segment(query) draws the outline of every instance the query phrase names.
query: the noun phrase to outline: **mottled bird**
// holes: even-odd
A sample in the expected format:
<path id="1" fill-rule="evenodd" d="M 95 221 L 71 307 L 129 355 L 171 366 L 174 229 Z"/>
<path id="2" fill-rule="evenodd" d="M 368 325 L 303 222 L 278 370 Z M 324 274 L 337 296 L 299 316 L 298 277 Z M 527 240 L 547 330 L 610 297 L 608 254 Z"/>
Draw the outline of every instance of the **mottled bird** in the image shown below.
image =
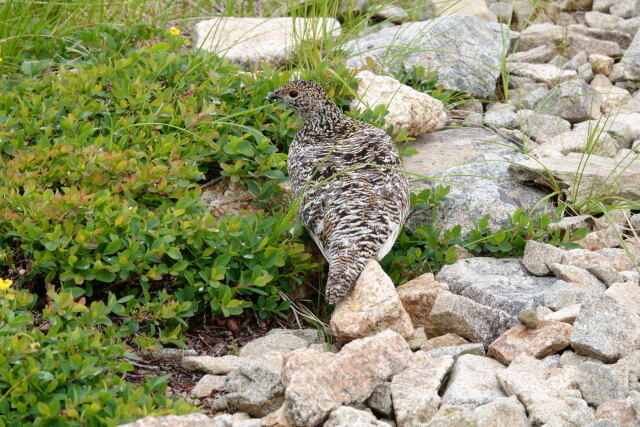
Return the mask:
<path id="1" fill-rule="evenodd" d="M 302 196 L 299 212 L 302 223 L 314 240 L 329 264 L 326 293 L 329 303 L 337 303 L 352 290 L 358 277 L 369 259 L 381 260 L 391 249 L 407 216 L 409 208 L 409 194 L 407 177 L 400 171 L 401 162 L 393 140 L 383 130 L 346 116 L 317 83 L 297 79 L 281 87 L 269 95 L 269 99 L 278 99 L 302 116 L 303 122 L 294 139 L 289 151 L 288 169 L 295 197 Z"/>

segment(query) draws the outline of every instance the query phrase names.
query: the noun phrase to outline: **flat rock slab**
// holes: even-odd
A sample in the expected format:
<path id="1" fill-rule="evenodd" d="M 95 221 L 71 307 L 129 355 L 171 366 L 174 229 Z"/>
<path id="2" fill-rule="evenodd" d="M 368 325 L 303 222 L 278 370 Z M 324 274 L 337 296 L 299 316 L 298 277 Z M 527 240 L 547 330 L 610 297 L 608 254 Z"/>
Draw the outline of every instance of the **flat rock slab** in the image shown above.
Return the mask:
<path id="1" fill-rule="evenodd" d="M 485 129 L 476 127 L 460 127 L 420 135 L 413 141 L 409 142 L 408 146 L 418 152 L 403 159 L 403 166 L 406 171 L 418 175 L 430 175 L 469 161 L 488 152 L 498 154 L 515 153 L 515 147 L 509 147 L 507 141 L 495 133 Z"/>
<path id="2" fill-rule="evenodd" d="M 487 346 L 507 329 L 511 321 L 511 316 L 506 312 L 477 303 L 468 298 L 450 293 L 443 293 L 437 298 L 429 317 L 434 327 L 442 333 L 452 332 L 476 343 L 481 343 Z"/>
<path id="3" fill-rule="evenodd" d="M 469 298 L 477 303 L 505 311 L 511 315 L 516 316 L 525 309 L 534 309 L 540 305 L 544 305 L 545 294 L 558 279 L 551 277 L 539 277 L 529 274 L 524 268 L 519 258 L 509 258 L 501 259 L 486 257 L 476 257 L 458 261 L 454 264 L 444 266 L 436 277 L 438 281 L 448 284 L 451 292 Z"/>
<path id="4" fill-rule="evenodd" d="M 396 420 L 399 427 L 419 427 L 424 425 L 435 415 L 441 400 L 438 391 L 443 380 L 453 365 L 453 359 L 448 356 L 433 358 L 418 352 L 414 358 L 423 360 L 416 361 L 407 369 L 394 377 L 391 383 L 391 392 Z"/>
<path id="5" fill-rule="evenodd" d="M 338 21 L 332 18 L 293 18 L 289 17 L 271 18 L 254 18 L 220 17 L 199 22 L 195 28 L 198 41 L 196 47 L 224 57 L 235 63 L 245 66 L 254 66 L 263 61 L 276 66 L 281 65 L 293 56 L 296 46 L 306 41 L 320 38 L 325 34 L 340 35 L 340 25 Z"/>
<path id="6" fill-rule="evenodd" d="M 239 356 L 247 358 L 257 358 L 263 356 L 268 353 L 273 351 L 285 354 L 296 349 L 308 347 L 309 342 L 295 335 L 287 333 L 277 333 L 275 334 L 271 334 L 261 337 L 249 342 L 240 349 Z"/>
<path id="7" fill-rule="evenodd" d="M 488 349 L 488 356 L 493 358 L 507 365 L 511 363 L 519 353 L 525 353 L 537 358 L 541 358 L 555 353 L 569 345 L 572 329 L 570 325 L 566 323 L 551 321 L 543 321 L 538 323 L 535 328 L 528 328 L 522 325 L 517 325 L 506 332 L 493 342 Z"/>
<path id="8" fill-rule="evenodd" d="M 574 323 L 571 339 L 571 345 L 577 353 L 588 356 L 610 363 L 614 362 L 625 355 L 640 348 L 640 318 L 619 304 L 612 298 L 606 295 L 601 295 L 584 302 Z"/>
<path id="9" fill-rule="evenodd" d="M 539 82 L 545 83 L 550 88 L 551 88 L 576 76 L 576 72 L 572 70 L 563 70 L 551 64 L 512 63 L 509 66 L 509 71 L 513 74 L 519 76 L 527 77 Z"/>
<path id="10" fill-rule="evenodd" d="M 447 200 L 436 209 L 434 223 L 433 212 L 417 213 L 410 218 L 409 225 L 431 224 L 440 229 L 449 229 L 461 224 L 463 235 L 467 235 L 473 229 L 476 222 L 486 215 L 490 215 L 489 228 L 496 230 L 508 223 L 509 216 L 522 207 L 525 211 L 531 211 L 546 194 L 542 191 L 514 182 L 508 171 L 509 164 L 524 161 L 525 156 L 517 153 L 509 154 L 498 154 L 490 152 L 471 159 L 467 162 L 430 175 L 433 180 L 425 180 L 415 184 L 418 189 L 422 187 L 430 188 L 436 185 L 450 185 L 450 190 Z"/>
<path id="11" fill-rule="evenodd" d="M 640 200 L 640 159 L 634 159 L 638 156 L 630 156 L 625 160 L 618 160 L 607 157 L 592 155 L 587 158 L 579 153 L 569 153 L 565 156 L 559 155 L 546 157 L 538 159 L 530 159 L 509 165 L 509 171 L 513 177 L 520 182 L 542 183 L 551 180 L 549 174 L 556 180 L 560 188 L 566 192 L 570 200 L 577 202 L 581 202 L 601 193 L 612 196 L 616 195 L 634 201 Z M 582 173 L 581 180 L 576 180 L 576 173 L 579 169 Z"/>
<path id="12" fill-rule="evenodd" d="M 256 359 L 255 363 L 241 366 L 226 376 L 224 388 L 228 393 L 226 396 L 229 409 L 235 412 L 246 412 L 257 417 L 262 417 L 279 408 L 284 401 L 284 388 L 281 383 L 280 377 L 282 368 L 281 363 L 262 359 Z"/>
<path id="13" fill-rule="evenodd" d="M 580 374 L 577 379 L 583 398 L 589 403 L 597 407 L 609 400 L 616 399 L 624 399 L 628 393 L 628 388 L 624 383 L 622 378 L 611 365 L 591 362 L 586 362 L 580 365 Z"/>
<path id="14" fill-rule="evenodd" d="M 384 69 L 395 70 L 405 69 L 409 71 L 416 66 L 422 66 L 428 71 L 437 71 L 438 82 L 446 89 L 466 92 L 485 100 L 493 95 L 497 78 L 499 74 L 503 37 L 510 30 L 501 24 L 484 22 L 471 15 L 452 15 L 431 20 L 407 23 L 399 26 L 386 28 L 345 44 L 341 47 L 351 56 L 346 63 L 351 67 L 356 68 L 365 67 L 369 56 Z"/>
<path id="15" fill-rule="evenodd" d="M 181 367 L 189 371 L 202 371 L 214 375 L 225 375 L 237 369 L 248 362 L 244 359 L 230 354 L 225 356 L 218 357 L 208 356 L 189 356 L 182 359 L 180 363 Z"/>
<path id="16" fill-rule="evenodd" d="M 488 403 L 498 398 L 505 397 L 505 395 L 500 388 L 498 381 L 496 377 L 496 373 L 505 369 L 502 364 L 490 358 L 476 355 L 462 355 L 457 360 L 452 370 L 443 395 L 442 403 L 450 405 L 460 405 L 471 409 Z"/>

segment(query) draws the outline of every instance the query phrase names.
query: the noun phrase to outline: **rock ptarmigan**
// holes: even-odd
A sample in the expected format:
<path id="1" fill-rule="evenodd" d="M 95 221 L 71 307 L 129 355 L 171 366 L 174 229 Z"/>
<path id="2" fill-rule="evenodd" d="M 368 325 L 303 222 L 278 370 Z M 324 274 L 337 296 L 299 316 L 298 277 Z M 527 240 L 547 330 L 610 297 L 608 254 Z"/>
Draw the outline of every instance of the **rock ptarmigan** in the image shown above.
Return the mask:
<path id="1" fill-rule="evenodd" d="M 370 259 L 381 260 L 391 249 L 409 212 L 409 192 L 407 178 L 401 170 L 401 161 L 393 141 L 383 130 L 344 115 L 319 85 L 311 81 L 295 80 L 281 87 L 269 95 L 269 99 L 278 99 L 302 116 L 303 122 L 290 147 L 288 159 L 288 169 L 295 197 L 302 196 L 299 213 L 303 224 L 330 265 L 325 293 L 330 303 L 337 303 L 352 290 L 358 277 Z"/>

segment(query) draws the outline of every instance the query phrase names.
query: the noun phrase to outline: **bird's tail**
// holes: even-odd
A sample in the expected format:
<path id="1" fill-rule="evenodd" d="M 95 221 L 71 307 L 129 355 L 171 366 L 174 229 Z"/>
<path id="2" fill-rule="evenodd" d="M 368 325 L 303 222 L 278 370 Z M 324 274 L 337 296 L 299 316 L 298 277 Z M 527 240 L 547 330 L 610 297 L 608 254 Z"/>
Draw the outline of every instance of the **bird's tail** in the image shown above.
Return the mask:
<path id="1" fill-rule="evenodd" d="M 342 300 L 352 291 L 359 276 L 362 272 L 367 262 L 359 257 L 340 257 L 330 262 L 327 282 L 326 287 L 326 297 L 330 304 L 335 304 Z"/>

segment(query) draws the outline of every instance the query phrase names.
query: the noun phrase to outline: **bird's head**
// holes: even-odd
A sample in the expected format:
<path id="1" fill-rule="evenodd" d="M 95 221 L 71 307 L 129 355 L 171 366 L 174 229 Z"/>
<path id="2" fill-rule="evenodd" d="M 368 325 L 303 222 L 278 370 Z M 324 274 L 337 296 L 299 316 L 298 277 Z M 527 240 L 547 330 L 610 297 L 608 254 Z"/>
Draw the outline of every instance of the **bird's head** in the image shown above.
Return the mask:
<path id="1" fill-rule="evenodd" d="M 267 98 L 271 100 L 276 99 L 283 102 L 289 107 L 302 116 L 306 118 L 313 116 L 316 113 L 325 110 L 334 104 L 321 86 L 314 82 L 306 80 L 296 80 L 286 84 L 269 94 Z"/>

